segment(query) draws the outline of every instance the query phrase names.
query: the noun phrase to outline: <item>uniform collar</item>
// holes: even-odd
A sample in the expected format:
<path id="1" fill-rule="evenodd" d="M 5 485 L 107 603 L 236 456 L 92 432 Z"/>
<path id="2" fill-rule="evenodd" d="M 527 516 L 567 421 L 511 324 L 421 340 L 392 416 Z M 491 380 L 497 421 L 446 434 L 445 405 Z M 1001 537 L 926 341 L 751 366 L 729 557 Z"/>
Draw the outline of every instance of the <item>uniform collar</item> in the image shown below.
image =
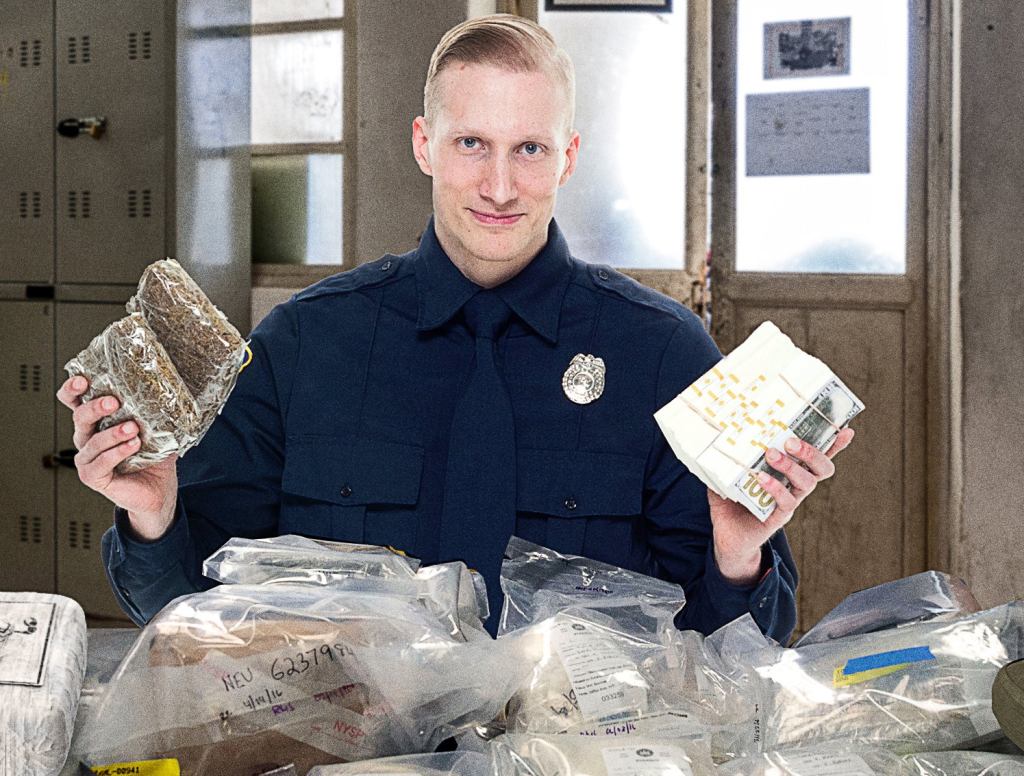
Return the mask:
<path id="1" fill-rule="evenodd" d="M 547 244 L 519 274 L 493 289 L 522 321 L 551 343 L 556 343 L 562 302 L 572 274 L 572 262 L 567 243 L 553 218 L 549 225 Z M 434 329 L 446 324 L 480 288 L 464 276 L 451 261 L 437 240 L 432 217 L 421 239 L 415 264 L 419 303 L 417 329 L 423 331 Z"/>

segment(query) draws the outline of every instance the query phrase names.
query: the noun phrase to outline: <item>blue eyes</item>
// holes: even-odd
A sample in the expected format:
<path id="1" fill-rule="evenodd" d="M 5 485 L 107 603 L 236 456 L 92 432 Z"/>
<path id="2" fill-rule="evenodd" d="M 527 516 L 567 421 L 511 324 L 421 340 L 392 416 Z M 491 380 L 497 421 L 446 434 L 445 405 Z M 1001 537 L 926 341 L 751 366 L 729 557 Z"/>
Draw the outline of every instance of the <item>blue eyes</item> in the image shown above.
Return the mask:
<path id="1" fill-rule="evenodd" d="M 532 157 L 538 156 L 543 152 L 544 148 L 541 144 L 534 142 L 528 142 L 519 147 L 525 156 Z M 460 149 L 465 150 L 478 150 L 482 145 L 478 138 L 472 137 L 464 137 L 458 139 L 457 143 Z"/>

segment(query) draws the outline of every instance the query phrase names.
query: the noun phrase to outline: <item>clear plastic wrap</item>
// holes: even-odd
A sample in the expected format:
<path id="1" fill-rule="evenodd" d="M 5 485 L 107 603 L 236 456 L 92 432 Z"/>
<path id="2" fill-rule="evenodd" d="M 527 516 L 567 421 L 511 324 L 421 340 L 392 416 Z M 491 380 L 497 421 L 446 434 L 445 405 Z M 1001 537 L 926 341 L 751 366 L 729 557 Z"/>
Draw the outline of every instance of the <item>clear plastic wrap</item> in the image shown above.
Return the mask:
<path id="1" fill-rule="evenodd" d="M 166 350 L 182 379 L 188 387 L 199 408 L 202 428 L 207 429 L 227 399 L 234 385 L 246 352 L 246 343 L 238 331 L 174 259 L 164 259 L 148 266 L 141 277 L 137 292 L 128 302 L 127 311 L 141 313 Z"/>
<path id="2" fill-rule="evenodd" d="M 24 776 L 50 776 L 61 769 L 69 752 L 86 664 L 86 626 L 84 612 L 75 601 L 61 595 L 27 593 L 0 593 L 0 774 Z"/>
<path id="3" fill-rule="evenodd" d="M 851 745 L 881 746 L 905 753 L 929 750 L 956 749 L 979 744 L 999 734 L 999 729 L 991 708 L 991 692 L 994 676 L 1002 665 L 1020 657 L 1024 646 L 1024 602 L 1015 602 L 951 621 L 926 621 L 875 633 L 851 636 L 795 649 L 768 646 L 760 653 L 746 653 L 737 660 L 749 662 L 759 679 L 757 724 L 763 752 L 841 740 Z"/>
<path id="4" fill-rule="evenodd" d="M 804 749 L 767 752 L 756 756 L 737 759 L 719 766 L 718 776 L 913 776 L 916 772 L 898 755 L 888 750 L 877 748 L 866 748 L 852 749 L 841 743 L 828 746 L 818 746 Z"/>
<path id="5" fill-rule="evenodd" d="M 515 645 L 523 662 L 530 667 L 529 676 L 508 703 L 506 724 L 509 732 L 554 734 L 567 732 L 598 736 L 654 735 L 678 736 L 696 733 L 700 728 L 691 708 L 676 691 L 674 652 L 667 649 L 660 636 L 623 630 L 620 624 L 599 610 L 570 608 L 546 620 L 497 639 Z"/>
<path id="6" fill-rule="evenodd" d="M 612 738 L 569 735 L 507 735 L 493 741 L 495 776 L 714 776 L 715 770 L 706 744 L 698 740 L 686 739 L 673 740 L 632 738 L 627 741 Z"/>
<path id="7" fill-rule="evenodd" d="M 384 547 L 323 542 L 292 535 L 262 539 L 232 538 L 204 562 L 204 574 L 218 582 L 234 584 L 305 584 L 330 586 L 338 590 L 351 589 L 401 596 L 418 600 L 449 628 L 451 635 L 466 640 L 473 638 L 489 638 L 483 625 L 488 610 L 481 611 L 475 576 L 462 562 L 453 562 L 419 568 L 419 562 Z M 486 603 L 486 589 L 482 600 Z"/>
<path id="8" fill-rule="evenodd" d="M 928 571 L 855 592 L 849 596 L 811 628 L 794 646 L 800 647 L 842 637 L 882 630 L 913 622 L 933 619 L 950 620 L 979 611 L 981 607 L 963 580 L 938 571 Z"/>
<path id="9" fill-rule="evenodd" d="M 445 626 L 415 598 L 376 593 L 373 579 L 346 581 L 345 589 L 307 585 L 230 585 L 175 599 L 147 625 L 114 677 L 91 724 L 81 733 L 88 763 L 113 763 L 165 757 L 178 758 L 183 774 L 243 775 L 293 763 L 301 774 L 313 766 L 426 750 L 449 730 L 443 726 L 466 719 L 480 722 L 465 704 L 457 691 L 465 682 L 456 659 L 450 660 L 451 677 L 436 669 L 417 674 L 413 665 L 387 663 L 394 682 L 417 683 L 429 675 L 431 686 L 416 686 L 418 708 L 408 708 L 377 684 L 388 647 L 414 647 L 427 653 L 455 643 Z M 473 656 L 481 671 L 496 671 L 479 649 Z"/>
<path id="10" fill-rule="evenodd" d="M 513 536 L 507 546 L 501 572 L 501 587 L 506 597 L 499 624 L 499 636 L 551 617 L 568 607 L 585 607 L 609 612 L 624 632 L 654 632 L 672 620 L 685 603 L 685 596 L 681 586 L 631 571 L 582 557 L 562 554 Z"/>
<path id="11" fill-rule="evenodd" d="M 85 401 L 104 395 L 114 395 L 122 404 L 116 413 L 101 420 L 99 430 L 133 418 L 140 426 L 141 449 L 117 467 L 120 472 L 137 471 L 175 454 L 182 455 L 201 441 L 233 388 L 246 356 L 246 343 L 239 333 L 176 262 L 168 258 L 147 267 L 140 281 L 139 288 L 127 305 L 129 315 L 111 324 L 64 367 L 70 375 L 84 375 L 89 381 L 89 388 L 82 397 Z"/>
<path id="12" fill-rule="evenodd" d="M 390 776 L 494 776 L 491 756 L 479 753 L 456 751 L 450 752 L 393 757 L 351 764 L 320 766 L 311 769 L 307 776 L 368 776 L 372 775 Z"/>
<path id="13" fill-rule="evenodd" d="M 135 420 L 139 427 L 140 450 L 118 466 L 120 472 L 135 471 L 158 462 L 177 452 L 183 452 L 196 443 L 200 428 L 198 406 L 163 347 L 141 315 L 133 314 L 112 323 L 79 354 L 64 366 L 69 375 L 83 375 L 89 380 L 89 387 L 82 397 L 83 402 L 107 395 L 115 396 L 121 402 L 118 410 L 100 420 L 97 428 L 101 431 L 128 420 Z"/>
<path id="14" fill-rule="evenodd" d="M 974 751 L 946 751 L 942 752 L 929 752 L 906 756 L 905 761 L 909 768 L 908 773 L 912 776 L 1024 776 L 1024 756 Z"/>

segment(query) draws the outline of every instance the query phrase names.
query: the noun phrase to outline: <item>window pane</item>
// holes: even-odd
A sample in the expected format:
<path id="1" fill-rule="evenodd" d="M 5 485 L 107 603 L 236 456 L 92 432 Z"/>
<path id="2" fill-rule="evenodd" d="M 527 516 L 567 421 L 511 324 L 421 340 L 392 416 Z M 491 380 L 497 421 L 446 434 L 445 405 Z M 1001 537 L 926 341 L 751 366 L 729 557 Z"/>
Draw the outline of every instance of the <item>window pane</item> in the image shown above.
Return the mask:
<path id="1" fill-rule="evenodd" d="M 257 35 L 252 38 L 252 143 L 259 144 L 290 142 L 318 142 L 340 141 L 342 137 L 342 31 L 274 35 Z"/>
<path id="2" fill-rule="evenodd" d="M 738 19 L 736 266 L 741 271 L 902 274 L 905 268 L 907 182 L 908 3 L 881 0 L 740 0 Z M 820 20 L 813 26 L 799 24 L 800 20 Z M 849 44 L 842 40 L 846 23 Z M 838 50 L 838 65 L 829 63 Z"/>
<path id="3" fill-rule="evenodd" d="M 253 260 L 257 262 L 323 264 L 340 264 L 342 260 L 342 156 L 335 154 L 308 155 L 256 156 L 252 158 L 252 244 Z"/>
<path id="4" fill-rule="evenodd" d="M 560 192 L 555 214 L 575 255 L 582 259 L 625 267 L 680 269 L 684 264 L 685 211 L 686 20 L 685 3 L 672 13 L 600 12 L 540 12 L 540 20 L 575 61 L 577 81 L 577 128 L 582 137 L 577 171 Z"/>
<path id="5" fill-rule="evenodd" d="M 343 16 L 343 0 L 252 0 L 252 23 L 268 23 L 289 21 L 331 18 L 337 18 Z"/>

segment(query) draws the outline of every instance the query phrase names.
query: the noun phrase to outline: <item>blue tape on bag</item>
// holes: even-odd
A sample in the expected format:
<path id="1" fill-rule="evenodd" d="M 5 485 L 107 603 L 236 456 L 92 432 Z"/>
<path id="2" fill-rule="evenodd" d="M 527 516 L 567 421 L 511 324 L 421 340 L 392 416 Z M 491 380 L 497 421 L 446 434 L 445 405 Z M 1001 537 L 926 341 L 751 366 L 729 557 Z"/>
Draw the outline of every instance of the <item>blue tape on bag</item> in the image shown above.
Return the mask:
<path id="1" fill-rule="evenodd" d="M 845 676 L 865 671 L 896 665 L 926 661 L 935 659 L 928 646 L 924 646 L 916 647 L 874 654 L 849 660 L 842 671 Z"/>

